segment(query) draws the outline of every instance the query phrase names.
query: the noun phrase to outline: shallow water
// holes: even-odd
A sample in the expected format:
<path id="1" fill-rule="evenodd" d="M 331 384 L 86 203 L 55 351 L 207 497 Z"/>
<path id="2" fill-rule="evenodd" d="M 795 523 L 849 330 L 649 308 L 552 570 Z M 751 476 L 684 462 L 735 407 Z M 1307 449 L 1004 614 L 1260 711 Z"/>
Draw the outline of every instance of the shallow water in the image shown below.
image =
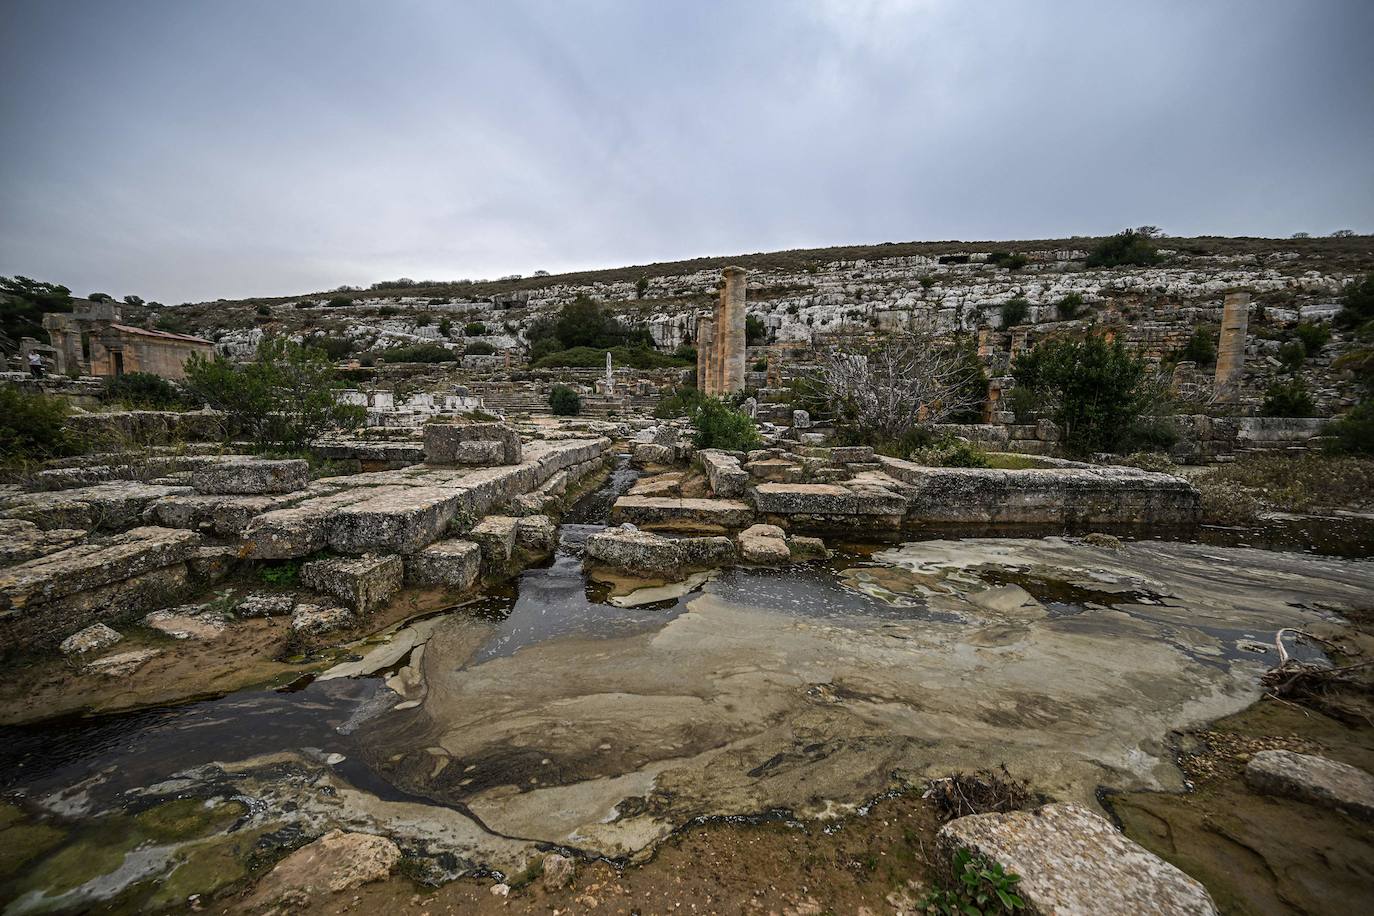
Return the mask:
<path id="1" fill-rule="evenodd" d="M 1257 696 L 1258 677 L 1274 662 L 1274 630 L 1335 621 L 1341 609 L 1374 605 L 1374 565 L 1367 561 L 1208 543 L 1237 537 L 1204 534 L 1202 543 L 1129 540 L 1121 551 L 1088 547 L 1068 538 L 953 538 L 884 545 L 846 545 L 828 562 L 778 570 L 728 569 L 692 594 L 634 609 L 617 607 L 581 573 L 580 547 L 635 474 L 623 465 L 568 516 L 553 560 L 504 586 L 390 637 L 405 651 L 285 690 L 252 690 L 172 707 L 0 729 L 0 788 L 36 810 L 82 821 L 175 793 L 256 799 L 246 824 L 326 824 L 346 810 L 349 823 L 400 836 L 447 858 L 449 874 L 480 867 L 515 869 L 545 843 L 616 857 L 636 856 L 692 818 L 785 810 L 815 817 L 851 809 L 902 780 L 1006 760 L 1048 795 L 1091 802 L 1099 786 L 1165 790 L 1182 784 L 1165 745 L 1167 733 L 1241 709 Z M 1316 648 L 1297 646 L 1299 657 L 1321 658 Z"/>

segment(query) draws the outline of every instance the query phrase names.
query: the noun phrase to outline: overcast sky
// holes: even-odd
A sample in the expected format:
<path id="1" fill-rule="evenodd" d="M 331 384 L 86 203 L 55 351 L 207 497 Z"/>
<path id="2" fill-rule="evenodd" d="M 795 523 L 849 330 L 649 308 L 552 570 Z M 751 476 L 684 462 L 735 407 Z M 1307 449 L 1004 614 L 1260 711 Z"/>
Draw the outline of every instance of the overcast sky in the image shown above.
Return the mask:
<path id="1" fill-rule="evenodd" d="M 1099 234 L 1150 222 L 1173 234 L 1288 235 L 1295 231 L 1374 230 L 1374 10 L 1372 0 L 974 1 L 956 0 L 645 0 L 641 2 L 377 0 L 0 0 L 0 274 L 24 274 L 73 288 L 167 301 L 295 293 L 394 278 L 481 278 L 819 245 L 923 239 L 1007 239 Z"/>

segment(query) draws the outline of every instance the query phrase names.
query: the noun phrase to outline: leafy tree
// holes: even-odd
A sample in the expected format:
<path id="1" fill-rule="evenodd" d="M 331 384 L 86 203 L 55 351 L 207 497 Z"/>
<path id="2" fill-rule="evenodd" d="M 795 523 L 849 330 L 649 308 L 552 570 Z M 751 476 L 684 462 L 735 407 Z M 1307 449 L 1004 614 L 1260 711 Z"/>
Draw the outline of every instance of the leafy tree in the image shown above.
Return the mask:
<path id="1" fill-rule="evenodd" d="M 1214 365 L 1217 357 L 1216 331 L 1215 327 L 1196 327 L 1188 342 L 1179 353 L 1180 359 L 1194 362 L 1197 366 L 1202 367 Z"/>
<path id="2" fill-rule="evenodd" d="M 70 409 L 64 399 L 40 394 L 30 394 L 11 384 L 0 385 L 0 467 L 17 465 L 29 461 L 39 461 L 72 454 L 79 450 L 67 431 L 66 420 Z"/>
<path id="3" fill-rule="evenodd" d="M 1051 415 L 1062 429 L 1066 448 L 1078 454 L 1114 450 L 1136 421 L 1150 398 L 1143 361 L 1130 354 L 1119 339 L 1109 343 L 1101 337 L 1091 336 L 1080 340 L 1063 338 L 1047 340 L 1017 357 L 1011 370 L 1019 386 L 1036 391 L 1050 408 Z"/>
<path id="4" fill-rule="evenodd" d="M 1160 257 L 1151 237 L 1136 230 L 1128 229 L 1120 233 L 1106 238 L 1099 242 L 1090 253 L 1085 264 L 1089 267 L 1150 266 L 1158 262 Z"/>
<path id="5" fill-rule="evenodd" d="M 486 325 L 482 322 L 478 321 L 474 321 L 465 325 L 464 330 L 464 334 L 469 337 L 480 336 L 485 336 L 488 332 Z"/>
<path id="6" fill-rule="evenodd" d="M 1306 386 L 1301 379 L 1295 378 L 1286 381 L 1278 381 L 1270 385 L 1266 392 L 1261 409 L 1261 415 L 1271 417 L 1311 417 L 1316 407 Z"/>
<path id="7" fill-rule="evenodd" d="M 123 302 L 128 305 L 138 307 L 144 305 L 144 300 L 140 297 L 136 295 L 127 295 L 123 297 Z"/>
<path id="8" fill-rule="evenodd" d="M 552 412 L 557 416 L 575 416 L 580 414 L 582 405 L 580 396 L 571 388 L 565 385 L 559 384 L 552 387 L 549 401 Z"/>
<path id="9" fill-rule="evenodd" d="M 307 348 L 281 337 L 270 337 L 260 342 L 254 361 L 236 365 L 218 354 L 209 360 L 195 353 L 186 361 L 187 390 L 211 407 L 225 412 L 234 432 L 261 446 L 300 449 L 329 428 L 356 428 L 366 415 L 360 406 L 337 403 L 334 395 L 337 384 L 329 358 L 319 350 Z"/>
<path id="10" fill-rule="evenodd" d="M 101 292 L 93 292 L 87 297 L 90 301 L 99 302 L 114 302 L 114 297 L 107 293 Z"/>
<path id="11" fill-rule="evenodd" d="M 313 337 L 307 341 L 307 345 L 323 352 L 332 360 L 339 360 L 351 354 L 355 348 L 355 343 L 351 338 L 340 336 L 322 335 Z"/>
<path id="12" fill-rule="evenodd" d="M 1335 438 L 1334 450 L 1351 454 L 1374 455 L 1374 399 L 1367 399 L 1358 405 L 1343 417 L 1334 422 L 1327 428 L 1327 432 Z"/>
<path id="13" fill-rule="evenodd" d="M 747 315 L 745 324 L 746 344 L 750 346 L 758 345 L 766 342 L 768 334 L 765 323 L 755 315 Z"/>
<path id="14" fill-rule="evenodd" d="M 1030 305 L 1027 299 L 1018 296 L 1006 301 L 1001 307 L 1001 319 L 1003 329 L 1025 323 L 1029 315 Z"/>
<path id="15" fill-rule="evenodd" d="M 1291 235 L 1290 238 L 1295 239 L 1307 239 L 1311 237 L 1310 233 L 1301 231 L 1300 232 L 1296 232 Z"/>
<path id="16" fill-rule="evenodd" d="M 1288 372 L 1295 372 L 1301 367 L 1307 356 L 1307 352 L 1304 343 L 1300 340 L 1292 340 L 1280 345 L 1278 352 L 1278 358 L 1282 367 Z"/>
<path id="17" fill-rule="evenodd" d="M 421 313 L 415 317 L 415 323 L 417 327 L 426 327 L 432 323 L 432 316 L 428 313 Z"/>
<path id="18" fill-rule="evenodd" d="M 71 299 L 70 290 L 65 286 L 37 281 L 23 276 L 0 277 L 0 334 L 9 339 L 13 347 L 23 336 L 32 336 L 41 339 L 43 335 L 42 315 L 47 312 L 63 312 L 69 310 Z"/>
<path id="19" fill-rule="evenodd" d="M 636 299 L 642 299 L 647 291 L 649 286 L 649 281 L 647 277 L 641 275 L 635 283 L 635 293 Z"/>
<path id="20" fill-rule="evenodd" d="M 445 338 L 449 337 L 452 329 L 452 320 L 448 317 L 444 317 L 439 320 L 438 327 L 439 333 Z"/>
<path id="21" fill-rule="evenodd" d="M 1348 238 L 1353 237 L 1357 234 L 1353 230 L 1349 229 L 1341 229 L 1333 231 L 1330 235 L 1331 238 Z"/>
<path id="22" fill-rule="evenodd" d="M 272 312 L 269 306 L 265 304 L 260 304 L 256 310 L 256 314 L 260 317 L 271 317 Z"/>
<path id="23" fill-rule="evenodd" d="M 703 400 L 690 417 L 695 428 L 694 443 L 697 448 L 713 448 L 734 451 L 746 451 L 758 446 L 760 440 L 755 422 L 748 416 L 718 399 L 709 398 Z"/>

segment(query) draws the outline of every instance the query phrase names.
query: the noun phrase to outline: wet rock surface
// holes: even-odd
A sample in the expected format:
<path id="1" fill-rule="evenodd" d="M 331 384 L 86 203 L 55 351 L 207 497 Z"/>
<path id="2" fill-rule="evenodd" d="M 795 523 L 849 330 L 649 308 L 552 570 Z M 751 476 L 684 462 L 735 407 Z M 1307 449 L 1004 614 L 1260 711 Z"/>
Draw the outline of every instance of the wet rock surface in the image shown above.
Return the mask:
<path id="1" fill-rule="evenodd" d="M 1027 905 L 1027 912 L 1044 916 L 1205 916 L 1218 913 L 1208 893 L 1199 882 L 1121 835 L 1105 818 L 1073 804 L 1054 804 L 1031 811 L 973 815 L 950 821 L 937 835 L 942 852 L 951 857 L 962 847 L 1022 877 L 1016 889 Z"/>
<path id="2" fill-rule="evenodd" d="M 1374 775 L 1355 767 L 1318 756 L 1282 750 L 1264 750 L 1254 755 L 1245 769 L 1245 781 L 1258 792 L 1286 796 L 1314 804 L 1337 808 L 1363 818 L 1374 818 Z"/>
<path id="3" fill-rule="evenodd" d="M 338 893 L 355 889 L 364 884 L 385 879 L 400 860 L 401 852 L 393 841 L 379 836 L 333 830 L 288 856 L 274 867 L 254 892 L 254 902 L 261 907 L 280 907 L 279 912 L 286 913 L 317 895 Z"/>

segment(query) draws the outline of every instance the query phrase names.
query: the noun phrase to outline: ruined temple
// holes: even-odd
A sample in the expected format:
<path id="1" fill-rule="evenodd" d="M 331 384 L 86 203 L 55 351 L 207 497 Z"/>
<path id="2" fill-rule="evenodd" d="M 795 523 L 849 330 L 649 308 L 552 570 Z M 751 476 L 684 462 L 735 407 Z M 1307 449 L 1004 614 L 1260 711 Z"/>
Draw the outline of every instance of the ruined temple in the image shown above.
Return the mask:
<path id="1" fill-rule="evenodd" d="M 731 266 L 723 269 L 719 300 L 712 315 L 699 315 L 697 327 L 697 347 L 698 351 L 697 384 L 701 391 L 710 396 L 719 396 L 743 391 L 745 384 L 746 332 L 746 292 L 748 272 L 741 267 Z"/>
<path id="2" fill-rule="evenodd" d="M 62 374 L 74 371 L 80 374 L 113 377 L 129 372 L 144 372 L 172 379 L 185 378 L 184 364 L 193 353 L 208 357 L 215 347 L 211 341 L 189 335 L 146 329 L 120 323 L 122 315 L 118 306 L 112 302 L 76 299 L 71 313 L 50 313 L 44 315 L 43 324 L 50 337 L 55 372 Z"/>

